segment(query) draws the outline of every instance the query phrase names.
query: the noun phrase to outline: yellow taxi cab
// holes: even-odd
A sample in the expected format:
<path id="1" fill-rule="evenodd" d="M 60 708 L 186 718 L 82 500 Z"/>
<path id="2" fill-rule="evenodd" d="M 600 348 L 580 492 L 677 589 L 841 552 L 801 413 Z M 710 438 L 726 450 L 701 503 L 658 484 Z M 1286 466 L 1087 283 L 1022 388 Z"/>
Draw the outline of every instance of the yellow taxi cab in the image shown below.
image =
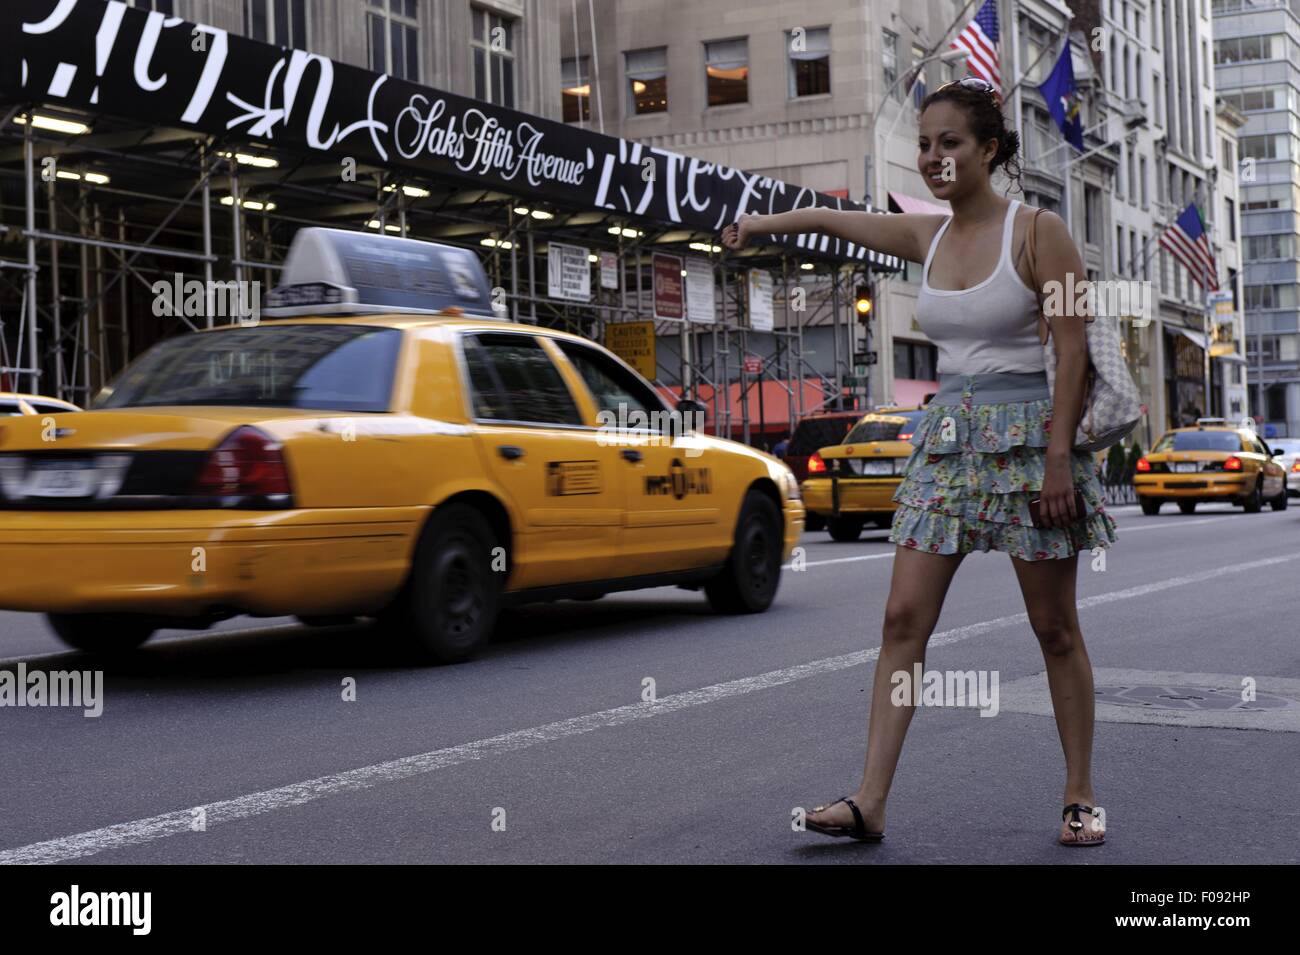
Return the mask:
<path id="1" fill-rule="evenodd" d="M 0 392 L 0 418 L 23 415 L 40 415 L 80 410 L 76 405 L 61 399 L 40 395 L 5 392 Z"/>
<path id="2" fill-rule="evenodd" d="M 1195 426 L 1172 429 L 1164 434 L 1136 464 L 1133 480 L 1143 514 L 1156 515 L 1165 501 L 1174 501 L 1183 513 L 1194 513 L 1197 503 L 1204 501 L 1227 502 L 1243 506 L 1246 512 L 1259 512 L 1266 500 L 1274 510 L 1284 510 L 1287 505 L 1286 471 L 1272 458 L 1283 452 L 1270 450 L 1253 427 L 1231 427 L 1221 418 L 1199 418 Z"/>
<path id="3" fill-rule="evenodd" d="M 267 297 L 272 320 L 241 322 L 163 340 L 128 367 L 87 411 L 56 415 L 55 441 L 43 441 L 38 419 L 4 418 L 0 431 L 0 609 L 46 613 L 55 632 L 73 647 L 103 652 L 128 651 L 162 627 L 201 628 L 232 615 L 294 615 L 309 625 L 373 616 L 421 659 L 446 663 L 467 658 L 486 643 L 501 605 L 674 584 L 703 591 L 717 611 L 743 613 L 767 610 L 777 590 L 781 567 L 802 532 L 804 513 L 792 472 L 772 456 L 698 430 L 704 407 L 688 402 L 668 410 L 651 385 L 609 351 L 577 335 L 511 322 L 493 312 L 488 281 L 473 251 L 425 242 L 324 229 L 300 230 L 286 260 L 284 284 Z"/>
<path id="4" fill-rule="evenodd" d="M 914 449 L 909 440 L 925 412 L 923 407 L 889 407 L 876 410 L 862 417 L 839 445 L 822 448 L 808 460 L 808 477 L 800 487 L 807 513 L 823 517 L 831 537 L 837 541 L 856 541 L 868 520 L 883 528 L 890 527 L 896 506 L 891 498 L 900 483 L 903 467 Z"/>

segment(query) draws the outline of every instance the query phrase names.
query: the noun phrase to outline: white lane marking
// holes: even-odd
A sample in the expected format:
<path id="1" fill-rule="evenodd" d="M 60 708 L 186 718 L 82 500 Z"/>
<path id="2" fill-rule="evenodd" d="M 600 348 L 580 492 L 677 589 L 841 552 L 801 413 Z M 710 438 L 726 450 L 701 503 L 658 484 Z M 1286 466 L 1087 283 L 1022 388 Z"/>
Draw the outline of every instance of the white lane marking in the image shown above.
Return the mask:
<path id="1" fill-rule="evenodd" d="M 525 749 L 535 745 L 663 715 L 861 665 L 879 657 L 879 646 L 667 696 L 654 703 L 638 703 L 608 709 L 421 754 L 406 757 L 204 805 L 207 828 L 303 804 L 335 794 L 365 790 L 386 782 L 401 780 L 461 764 Z M 190 808 L 1 851 L 0 864 L 55 863 L 191 832 L 194 809 Z M 1258 560 L 1171 578 L 1078 600 L 1079 609 L 1145 596 L 1158 591 L 1300 559 L 1300 554 Z M 1018 613 L 932 634 L 930 647 L 955 643 L 1005 626 L 1028 623 L 1027 613 Z"/>

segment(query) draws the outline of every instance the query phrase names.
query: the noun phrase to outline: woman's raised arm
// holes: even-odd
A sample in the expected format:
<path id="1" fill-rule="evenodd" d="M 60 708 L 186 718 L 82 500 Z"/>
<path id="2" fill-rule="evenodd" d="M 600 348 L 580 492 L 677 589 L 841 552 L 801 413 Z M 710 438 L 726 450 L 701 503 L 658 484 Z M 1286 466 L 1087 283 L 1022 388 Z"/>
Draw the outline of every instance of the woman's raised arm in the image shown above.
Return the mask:
<path id="1" fill-rule="evenodd" d="M 850 241 L 883 254 L 894 255 L 910 261 L 922 262 L 930 239 L 945 217 L 940 215 L 871 213 L 822 207 L 812 207 L 769 215 L 744 215 L 722 230 L 722 244 L 730 249 L 741 249 L 754 235 L 820 233 Z"/>

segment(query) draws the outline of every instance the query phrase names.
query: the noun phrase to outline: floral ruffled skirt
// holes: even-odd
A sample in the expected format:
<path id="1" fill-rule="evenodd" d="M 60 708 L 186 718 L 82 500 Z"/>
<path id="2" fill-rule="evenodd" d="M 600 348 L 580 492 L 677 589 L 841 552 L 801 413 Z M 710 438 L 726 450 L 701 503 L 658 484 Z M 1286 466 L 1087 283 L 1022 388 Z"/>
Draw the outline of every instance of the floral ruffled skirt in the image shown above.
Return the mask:
<path id="1" fill-rule="evenodd" d="M 903 546 L 939 554 L 997 550 L 1025 560 L 1060 558 L 1116 542 L 1114 519 L 1105 510 L 1093 455 L 1085 451 L 1072 451 L 1071 471 L 1087 505 L 1086 519 L 1067 527 L 1034 528 L 1028 502 L 1039 497 L 1045 473 L 1046 449 L 1049 443 L 1053 403 L 1051 398 L 975 404 L 968 386 L 957 404 L 931 404 L 910 438 L 914 448 L 892 500 L 897 504 L 889 540 Z"/>

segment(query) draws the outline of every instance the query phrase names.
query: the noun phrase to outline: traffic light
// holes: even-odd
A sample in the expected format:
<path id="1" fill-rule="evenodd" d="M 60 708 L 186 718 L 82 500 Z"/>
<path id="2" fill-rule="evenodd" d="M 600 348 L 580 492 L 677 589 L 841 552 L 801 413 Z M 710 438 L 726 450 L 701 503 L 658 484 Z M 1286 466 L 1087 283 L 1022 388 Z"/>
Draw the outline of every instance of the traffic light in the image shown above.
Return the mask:
<path id="1" fill-rule="evenodd" d="M 874 303 L 874 294 L 871 284 L 857 285 L 855 296 L 854 305 L 855 312 L 859 321 L 865 324 L 869 321 Z"/>

